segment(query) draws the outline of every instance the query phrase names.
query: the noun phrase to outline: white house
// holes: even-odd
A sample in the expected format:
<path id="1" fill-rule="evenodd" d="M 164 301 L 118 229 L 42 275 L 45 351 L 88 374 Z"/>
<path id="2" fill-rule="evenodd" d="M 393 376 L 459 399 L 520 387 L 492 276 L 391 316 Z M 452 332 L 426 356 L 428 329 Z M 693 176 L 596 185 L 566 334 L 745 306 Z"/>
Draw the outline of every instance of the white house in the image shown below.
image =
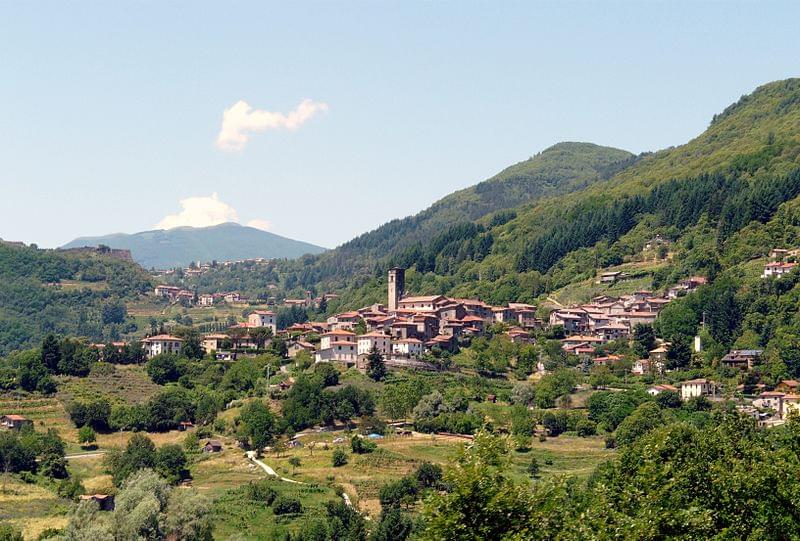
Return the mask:
<path id="1" fill-rule="evenodd" d="M 392 351 L 396 354 L 409 357 L 417 357 L 422 354 L 424 345 L 422 341 L 414 338 L 408 338 L 399 340 L 398 340 L 392 344 Z"/>
<path id="2" fill-rule="evenodd" d="M 779 277 L 792 271 L 797 265 L 797 263 L 771 262 L 766 264 L 763 272 L 762 277 L 765 278 Z"/>
<path id="3" fill-rule="evenodd" d="M 713 381 L 700 378 L 679 383 L 682 400 L 688 400 L 695 397 L 712 395 L 715 389 L 715 385 Z"/>
<path id="4" fill-rule="evenodd" d="M 214 296 L 210 294 L 200 294 L 198 300 L 200 306 L 205 307 L 213 306 L 214 302 Z"/>
<path id="5" fill-rule="evenodd" d="M 273 335 L 277 333 L 275 314 L 271 311 L 257 310 L 248 315 L 248 327 L 269 327 L 272 331 Z"/>
<path id="6" fill-rule="evenodd" d="M 383 355 L 388 355 L 391 351 L 391 337 L 385 334 L 378 332 L 372 332 L 357 337 L 357 352 L 359 356 L 364 355 L 368 355 L 374 350 Z"/>
<path id="7" fill-rule="evenodd" d="M 329 349 L 334 342 L 349 342 L 356 346 L 356 337 L 355 333 L 348 331 L 339 329 L 335 329 L 321 335 L 320 348 L 322 350 Z"/>
<path id="8" fill-rule="evenodd" d="M 662 392 L 669 391 L 679 392 L 677 388 L 671 385 L 667 384 L 660 384 L 649 387 L 646 392 L 652 396 L 656 396 Z"/>
<path id="9" fill-rule="evenodd" d="M 357 361 L 357 344 L 353 341 L 330 341 L 329 347 L 318 350 L 315 355 L 316 362 L 328 362 L 335 361 L 347 364 L 355 364 Z"/>
<path id="10" fill-rule="evenodd" d="M 180 351 L 183 340 L 182 339 L 171 335 L 163 334 L 143 339 L 142 343 L 147 359 L 163 353 L 179 353 Z"/>

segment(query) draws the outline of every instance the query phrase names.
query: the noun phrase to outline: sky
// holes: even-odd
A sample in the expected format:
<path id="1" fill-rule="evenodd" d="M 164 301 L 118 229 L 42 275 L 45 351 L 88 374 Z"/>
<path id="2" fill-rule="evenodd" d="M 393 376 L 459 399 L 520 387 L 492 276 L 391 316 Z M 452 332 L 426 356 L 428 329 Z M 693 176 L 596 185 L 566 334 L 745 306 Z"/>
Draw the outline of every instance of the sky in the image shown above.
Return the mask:
<path id="1" fill-rule="evenodd" d="M 124 1 L 24 2 L 0 1 L 0 238 L 54 247 L 83 236 L 235 221 L 329 248 L 393 219 L 416 213 L 448 193 L 473 184 L 560 141 L 586 141 L 642 152 L 678 145 L 703 132 L 714 114 L 763 83 L 799 75 L 798 2 L 478 2 L 466 1 L 282 2 Z"/>

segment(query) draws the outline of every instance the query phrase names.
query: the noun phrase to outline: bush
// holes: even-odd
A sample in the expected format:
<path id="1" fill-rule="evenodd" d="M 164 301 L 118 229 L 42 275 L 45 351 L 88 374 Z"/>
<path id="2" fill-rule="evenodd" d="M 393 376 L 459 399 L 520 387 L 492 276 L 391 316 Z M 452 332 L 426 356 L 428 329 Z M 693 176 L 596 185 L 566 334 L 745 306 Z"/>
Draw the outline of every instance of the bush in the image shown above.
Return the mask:
<path id="1" fill-rule="evenodd" d="M 346 465 L 348 461 L 347 454 L 343 449 L 338 448 L 334 450 L 332 457 L 332 463 L 333 467 L 340 467 Z"/>
<path id="2" fill-rule="evenodd" d="M 301 502 L 297 499 L 289 496 L 280 496 L 275 499 L 273 505 L 273 511 L 275 515 L 298 514 L 302 513 L 303 509 Z"/>
<path id="3" fill-rule="evenodd" d="M 265 503 L 268 506 L 272 504 L 275 500 L 277 495 L 275 491 L 267 480 L 260 481 L 253 481 L 244 486 L 244 495 L 247 500 L 261 502 Z"/>
<path id="4" fill-rule="evenodd" d="M 24 541 L 23 535 L 20 530 L 16 529 L 13 525 L 5 523 L 0 523 L 0 541 Z"/>
<path id="5" fill-rule="evenodd" d="M 353 453 L 358 454 L 366 454 L 371 453 L 377 449 L 377 445 L 373 442 L 368 440 L 368 439 L 357 436 L 353 436 L 351 439 L 351 449 Z"/>
<path id="6" fill-rule="evenodd" d="M 83 445 L 88 444 L 93 444 L 96 440 L 96 434 L 93 428 L 89 426 L 84 426 L 79 429 L 78 434 L 78 442 Z"/>
<path id="7" fill-rule="evenodd" d="M 579 420 L 576 426 L 576 431 L 579 437 L 587 437 L 592 436 L 596 434 L 596 424 L 592 421 L 587 419 Z"/>

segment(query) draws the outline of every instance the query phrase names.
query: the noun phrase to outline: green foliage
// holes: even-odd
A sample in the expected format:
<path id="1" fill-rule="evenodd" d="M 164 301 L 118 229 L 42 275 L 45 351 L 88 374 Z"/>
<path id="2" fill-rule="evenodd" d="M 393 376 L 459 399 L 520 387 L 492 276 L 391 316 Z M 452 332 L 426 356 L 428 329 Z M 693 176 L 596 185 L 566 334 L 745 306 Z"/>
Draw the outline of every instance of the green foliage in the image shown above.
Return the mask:
<path id="1" fill-rule="evenodd" d="M 4 308 L 0 314 L 0 355 L 36 345 L 49 334 L 86 336 L 95 341 L 103 341 L 111 338 L 121 313 L 107 310 L 113 304 L 136 298 L 151 289 L 152 282 L 142 269 L 132 263 L 93 253 L 74 253 L 15 246 L 3 243 L 0 248 L 0 304 Z M 63 280 L 82 280 L 86 282 L 105 281 L 106 288 L 66 288 L 59 285 Z M 52 365 L 49 370 L 55 371 L 58 366 Z M 107 313 L 104 323 L 104 308 Z M 123 328 L 126 320 L 123 315 Z"/>
<path id="2" fill-rule="evenodd" d="M 260 450 L 271 443 L 278 432 L 277 421 L 274 414 L 259 400 L 249 402 L 244 406 L 235 422 L 237 426 L 237 439 L 250 449 Z"/>
<path id="3" fill-rule="evenodd" d="M 153 357 L 147 361 L 147 372 L 154 383 L 161 385 L 171 382 L 176 382 L 186 371 L 186 363 L 184 359 L 174 354 L 168 353 L 163 353 Z"/>
<path id="4" fill-rule="evenodd" d="M 301 502 L 297 499 L 290 496 L 282 495 L 277 497 L 273 503 L 273 511 L 276 515 L 297 514 L 302 513 L 303 509 Z"/>
<path id="5" fill-rule="evenodd" d="M 347 454 L 345 450 L 340 448 L 336 448 L 333 452 L 332 457 L 332 467 L 340 467 L 346 465 L 348 460 Z"/>
<path id="6" fill-rule="evenodd" d="M 83 445 L 92 444 L 96 441 L 96 434 L 94 430 L 91 426 L 82 426 L 78 432 L 78 442 Z"/>
<path id="7" fill-rule="evenodd" d="M 12 525 L 7 523 L 0 523 L 0 541 L 24 541 L 24 538 L 20 530 L 19 530 Z"/>
<path id="8" fill-rule="evenodd" d="M 350 443 L 351 451 L 355 454 L 367 454 L 371 453 L 377 449 L 377 445 L 373 442 L 366 438 L 355 435 L 351 437 Z"/>

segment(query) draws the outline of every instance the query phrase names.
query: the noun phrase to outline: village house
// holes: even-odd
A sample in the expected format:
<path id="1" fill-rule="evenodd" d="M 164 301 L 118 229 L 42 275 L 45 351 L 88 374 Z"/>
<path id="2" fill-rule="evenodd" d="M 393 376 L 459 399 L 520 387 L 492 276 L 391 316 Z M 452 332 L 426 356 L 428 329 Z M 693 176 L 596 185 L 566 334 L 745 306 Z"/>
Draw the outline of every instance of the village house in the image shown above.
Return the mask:
<path id="1" fill-rule="evenodd" d="M 316 348 L 315 348 L 314 344 L 301 340 L 297 340 L 289 344 L 287 348 L 289 358 L 295 358 L 297 354 L 303 351 L 306 351 L 312 354 L 314 354 Z"/>
<path id="2" fill-rule="evenodd" d="M 159 297 L 164 297 L 172 299 L 176 298 L 178 294 L 181 290 L 181 288 L 173 286 L 161 285 L 155 286 L 154 294 Z"/>
<path id="3" fill-rule="evenodd" d="M 415 338 L 410 338 L 406 339 L 401 339 L 392 343 L 392 350 L 394 354 L 410 358 L 415 357 L 419 357 L 423 351 L 423 342 Z"/>
<path id="4" fill-rule="evenodd" d="M 350 331 L 335 329 L 322 334 L 320 338 L 320 349 L 328 349 L 332 346 L 334 342 L 348 342 L 355 345 L 356 341 L 356 334 Z"/>
<path id="5" fill-rule="evenodd" d="M 230 336 L 223 334 L 210 334 L 203 336 L 202 342 L 202 347 L 205 353 L 210 353 L 213 351 L 218 351 L 222 349 L 223 342 L 231 342 Z"/>
<path id="6" fill-rule="evenodd" d="M 198 302 L 199 306 L 204 307 L 208 307 L 213 306 L 214 302 L 214 294 L 201 294 L 198 298 Z"/>
<path id="7" fill-rule="evenodd" d="M 329 342 L 329 347 L 318 350 L 315 355 L 315 362 L 332 362 L 330 361 L 340 362 L 348 366 L 356 364 L 358 359 L 357 350 L 357 345 L 355 341 L 336 340 Z"/>
<path id="8" fill-rule="evenodd" d="M 631 369 L 631 373 L 639 376 L 652 373 L 657 373 L 659 374 L 663 373 L 664 363 L 660 360 L 650 358 L 652 359 L 640 359 L 635 361 Z"/>
<path id="9" fill-rule="evenodd" d="M 783 380 L 776 386 L 775 390 L 779 392 L 783 392 L 788 394 L 792 394 L 800 392 L 800 382 L 793 380 Z"/>
<path id="10" fill-rule="evenodd" d="M 26 427 L 32 427 L 33 423 L 32 420 L 28 419 L 21 415 L 13 414 L 7 414 L 0 417 L 0 426 L 12 430 L 20 430 Z"/>
<path id="11" fill-rule="evenodd" d="M 249 313 L 247 323 L 248 327 L 260 328 L 261 327 L 266 327 L 271 329 L 273 336 L 277 334 L 276 318 L 274 312 L 265 310 L 257 310 Z"/>
<path id="12" fill-rule="evenodd" d="M 388 355 L 391 351 L 391 338 L 386 334 L 378 332 L 371 332 L 357 337 L 357 354 L 360 356 L 365 356 L 375 351 L 384 356 Z"/>
<path id="13" fill-rule="evenodd" d="M 700 378 L 679 383 L 682 401 L 688 400 L 692 398 L 703 396 L 709 396 L 715 394 L 715 383 L 709 380 Z"/>
<path id="14" fill-rule="evenodd" d="M 652 396 L 655 396 L 665 391 L 678 392 L 678 388 L 668 384 L 660 384 L 649 387 L 646 392 Z"/>
<path id="15" fill-rule="evenodd" d="M 792 271 L 797 265 L 797 263 L 791 262 L 768 262 L 765 266 L 762 276 L 765 279 L 776 277 L 780 277 Z"/>
<path id="16" fill-rule="evenodd" d="M 158 335 L 146 338 L 141 341 L 145 352 L 145 354 L 148 359 L 160 354 L 167 353 L 178 354 L 180 352 L 183 341 L 183 339 L 167 334 Z"/>
<path id="17" fill-rule="evenodd" d="M 748 371 L 751 370 L 758 361 L 763 353 L 763 350 L 732 350 L 720 360 L 720 364 L 724 367 Z"/>
<path id="18" fill-rule="evenodd" d="M 518 328 L 513 328 L 506 332 L 511 342 L 516 344 L 523 343 L 532 343 L 533 339 L 530 334 L 526 331 L 522 329 Z"/>
<path id="19" fill-rule="evenodd" d="M 773 409 L 780 418 L 783 409 L 783 399 L 786 393 L 774 391 L 766 391 L 759 394 L 757 398 L 753 402 L 753 406 L 762 409 Z"/>

